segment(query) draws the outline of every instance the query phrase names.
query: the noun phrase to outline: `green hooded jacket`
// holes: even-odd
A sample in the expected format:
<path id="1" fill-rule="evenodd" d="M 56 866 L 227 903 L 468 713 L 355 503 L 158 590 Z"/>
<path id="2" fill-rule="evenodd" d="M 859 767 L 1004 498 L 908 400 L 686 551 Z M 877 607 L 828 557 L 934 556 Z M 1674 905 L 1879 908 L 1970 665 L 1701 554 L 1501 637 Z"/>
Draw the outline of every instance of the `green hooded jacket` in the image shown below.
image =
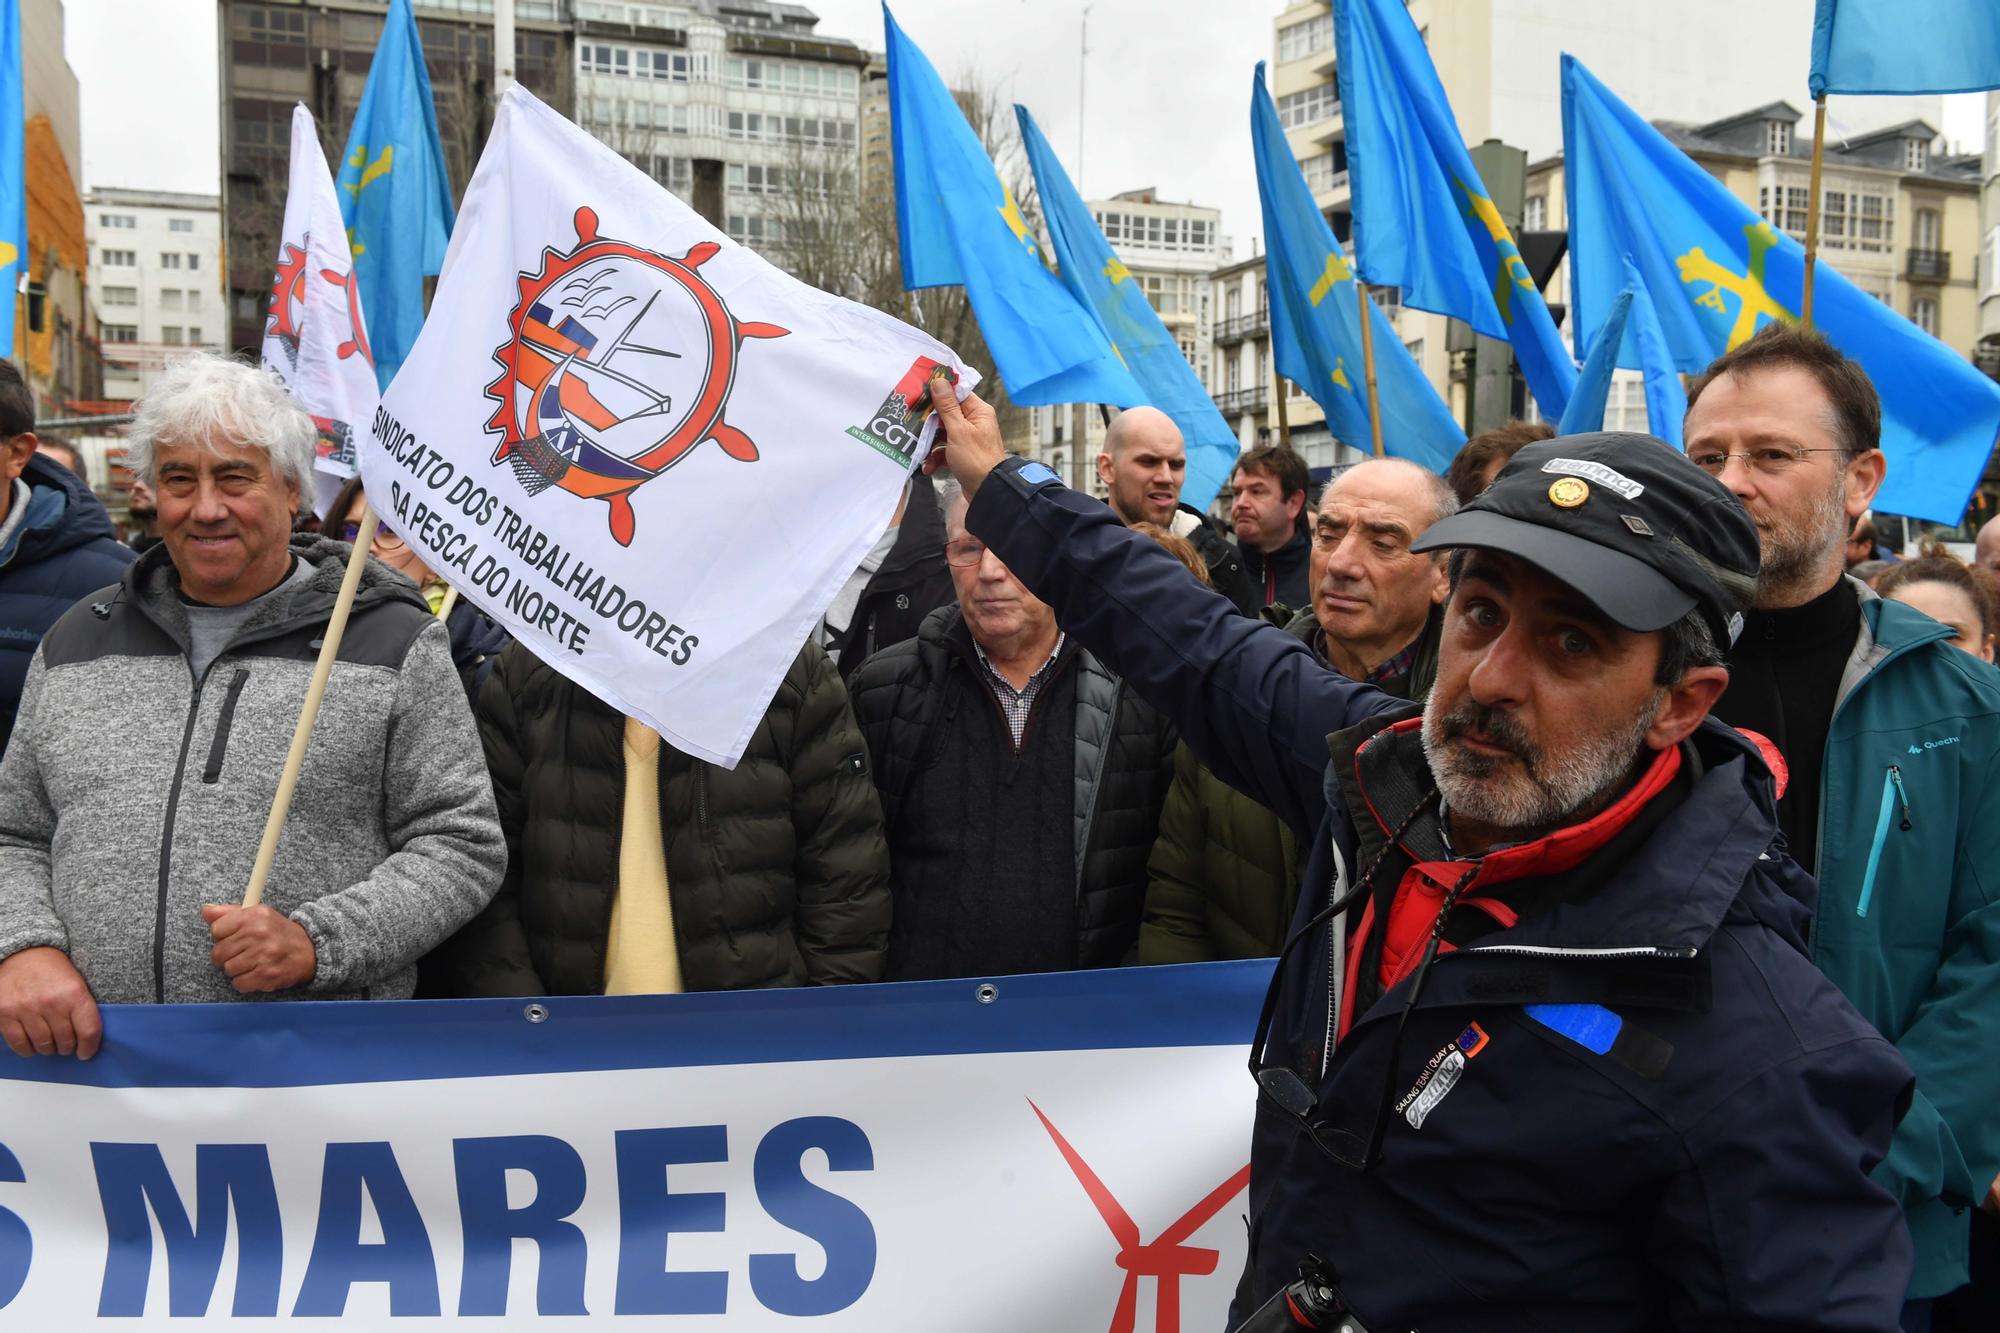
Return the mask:
<path id="1" fill-rule="evenodd" d="M 1185 744 L 1177 747 L 1173 780 L 1160 816 L 1158 836 L 1148 863 L 1148 885 L 1136 960 L 1144 965 L 1274 956 L 1283 945 L 1296 902 L 1305 850 L 1272 811 L 1228 786 L 1197 761 Z M 1418 642 L 1418 656 L 1409 674 L 1386 683 L 1386 692 L 1418 702 L 1427 696 L 1436 673 L 1442 613 L 1435 607 Z M 1318 623 L 1310 609 L 1291 615 L 1279 605 L 1264 614 L 1323 654 Z"/>
<path id="2" fill-rule="evenodd" d="M 1862 588 L 1862 631 L 1841 680 L 1824 759 L 1817 864 L 1822 895 L 1811 935 L 1815 961 L 1862 1015 L 1896 1045 L 1917 1076 L 1915 1098 L 1874 1178 L 1902 1201 L 1917 1253 L 1910 1298 L 1939 1296 L 1967 1283 L 1970 1212 L 1984 1199 L 2000 1168 L 2000 918 L 2000 671 L 1949 645 L 1950 630 L 1902 603 L 1883 600 Z"/>

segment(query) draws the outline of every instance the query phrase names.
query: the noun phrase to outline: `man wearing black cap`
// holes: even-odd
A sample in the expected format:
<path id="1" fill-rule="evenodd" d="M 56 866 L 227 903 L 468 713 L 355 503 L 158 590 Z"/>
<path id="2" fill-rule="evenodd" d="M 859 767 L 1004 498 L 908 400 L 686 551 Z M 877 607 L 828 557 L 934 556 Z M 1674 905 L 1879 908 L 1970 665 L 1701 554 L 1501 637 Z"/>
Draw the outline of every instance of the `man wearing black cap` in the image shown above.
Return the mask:
<path id="1" fill-rule="evenodd" d="M 1779 850 L 1770 777 L 1755 746 L 1705 715 L 1728 680 L 1720 655 L 1755 589 L 1757 532 L 1728 491 L 1663 443 L 1642 436 L 1573 436 L 1523 448 L 1484 497 L 1428 531 L 1411 549 L 1454 551 L 1438 675 L 1427 705 L 1414 709 L 1324 669 L 1293 636 L 1243 618 L 1038 465 L 1004 458 L 988 407 L 941 403 L 948 463 L 973 499 L 967 523 L 1092 651 L 1165 714 L 1218 774 L 1278 812 L 1311 847 L 1293 933 L 1279 961 L 1252 1058 L 1260 1089 L 1250 1185 L 1250 1252 L 1234 1315 L 1240 1320 L 1285 1288 L 1309 1253 L 1323 1258 L 1369 1329 L 1888 1328 L 1896 1321 L 1911 1255 L 1892 1197 L 1869 1181 L 1909 1093 L 1909 1071 L 1804 956 L 1814 884 Z"/>

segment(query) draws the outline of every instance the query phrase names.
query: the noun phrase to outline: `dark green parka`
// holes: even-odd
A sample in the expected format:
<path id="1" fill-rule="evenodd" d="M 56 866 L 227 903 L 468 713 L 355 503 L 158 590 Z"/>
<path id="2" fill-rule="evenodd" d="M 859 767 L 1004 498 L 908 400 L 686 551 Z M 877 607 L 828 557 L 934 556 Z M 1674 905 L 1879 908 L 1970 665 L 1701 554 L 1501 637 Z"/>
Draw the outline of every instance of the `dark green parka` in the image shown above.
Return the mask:
<path id="1" fill-rule="evenodd" d="M 1282 947 L 1296 902 L 1305 850 L 1272 811 L 1227 785 L 1197 761 L 1184 743 L 1176 752 L 1174 777 L 1160 817 L 1159 832 L 1148 865 L 1148 886 L 1138 945 L 1138 963 L 1147 965 L 1273 956 Z M 1387 681 L 1382 689 L 1401 698 L 1423 700 L 1436 675 L 1441 616 L 1435 607 L 1419 640 L 1417 659 L 1408 675 Z M 1288 618 L 1284 607 L 1271 607 L 1264 613 L 1324 655 L 1319 626 L 1310 608 Z"/>
<path id="2" fill-rule="evenodd" d="M 878 980 L 885 962 L 891 911 L 881 809 L 846 691 L 825 652 L 810 642 L 794 660 L 736 769 L 726 771 L 663 745 L 660 752 L 661 821 L 680 960 L 688 991 Z M 424 993 L 443 997 L 602 993 L 610 915 L 616 892 L 624 795 L 623 716 L 516 645 L 508 647 L 480 695 L 477 716 L 510 854 L 506 878 L 492 905 L 424 963 Z"/>

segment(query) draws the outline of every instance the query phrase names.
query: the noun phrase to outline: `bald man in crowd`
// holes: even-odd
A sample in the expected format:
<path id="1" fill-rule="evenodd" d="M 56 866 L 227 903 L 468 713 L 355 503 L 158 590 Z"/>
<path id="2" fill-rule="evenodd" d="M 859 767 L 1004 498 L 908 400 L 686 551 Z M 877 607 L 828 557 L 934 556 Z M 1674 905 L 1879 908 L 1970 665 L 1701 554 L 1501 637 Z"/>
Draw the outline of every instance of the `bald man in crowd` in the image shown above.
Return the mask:
<path id="1" fill-rule="evenodd" d="M 1199 511 L 1179 500 L 1185 479 L 1186 451 L 1181 430 L 1166 413 L 1147 405 L 1120 411 L 1107 430 L 1104 450 L 1097 458 L 1097 476 L 1108 492 L 1108 503 L 1128 527 L 1151 523 L 1189 540 L 1203 558 L 1213 587 L 1234 603 L 1244 614 L 1255 615 L 1262 603 L 1235 547 L 1210 528 Z"/>
<path id="2" fill-rule="evenodd" d="M 1984 524 L 1979 530 L 1976 537 L 1974 565 L 2000 574 L 2000 517 L 1995 517 Z"/>

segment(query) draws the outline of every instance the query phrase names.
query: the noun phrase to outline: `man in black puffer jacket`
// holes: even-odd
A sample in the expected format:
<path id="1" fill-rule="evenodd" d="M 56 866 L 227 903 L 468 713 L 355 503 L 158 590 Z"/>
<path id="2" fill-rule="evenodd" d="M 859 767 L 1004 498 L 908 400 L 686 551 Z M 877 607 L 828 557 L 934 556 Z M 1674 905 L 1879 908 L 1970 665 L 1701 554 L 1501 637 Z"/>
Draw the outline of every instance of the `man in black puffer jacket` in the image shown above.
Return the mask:
<path id="1" fill-rule="evenodd" d="M 510 853 L 506 876 L 494 903 L 422 965 L 422 995 L 462 997 L 712 990 L 879 980 L 889 928 L 888 868 L 878 803 L 844 689 L 823 649 L 808 643 L 797 656 L 735 770 L 721 769 L 675 750 L 515 644 L 505 649 L 482 691 L 476 712 Z M 642 812 L 626 799 L 640 771 L 657 790 Z M 646 770 L 634 769 L 634 736 L 652 738 Z M 639 892 L 649 884 L 656 896 L 648 918 Z M 651 866 L 632 853 L 641 842 L 652 847 Z"/>
<path id="2" fill-rule="evenodd" d="M 109 517 L 85 481 L 53 458 L 38 455 L 31 396 L 14 365 L 0 361 L 0 752 L 11 736 L 28 667 L 41 638 L 76 601 L 95 590 L 118 582 L 135 556 L 118 542 Z"/>
<path id="3" fill-rule="evenodd" d="M 1121 964 L 1135 947 L 1146 882 L 1146 863 L 1171 775 L 1175 730 L 1077 643 L 1058 635 L 1050 608 L 1032 598 L 963 528 L 964 498 L 948 481 L 938 486 L 958 604 L 933 611 L 914 640 L 885 650 L 864 663 L 853 678 L 855 710 L 870 750 L 887 822 L 895 904 L 887 980 L 1050 971 Z"/>

